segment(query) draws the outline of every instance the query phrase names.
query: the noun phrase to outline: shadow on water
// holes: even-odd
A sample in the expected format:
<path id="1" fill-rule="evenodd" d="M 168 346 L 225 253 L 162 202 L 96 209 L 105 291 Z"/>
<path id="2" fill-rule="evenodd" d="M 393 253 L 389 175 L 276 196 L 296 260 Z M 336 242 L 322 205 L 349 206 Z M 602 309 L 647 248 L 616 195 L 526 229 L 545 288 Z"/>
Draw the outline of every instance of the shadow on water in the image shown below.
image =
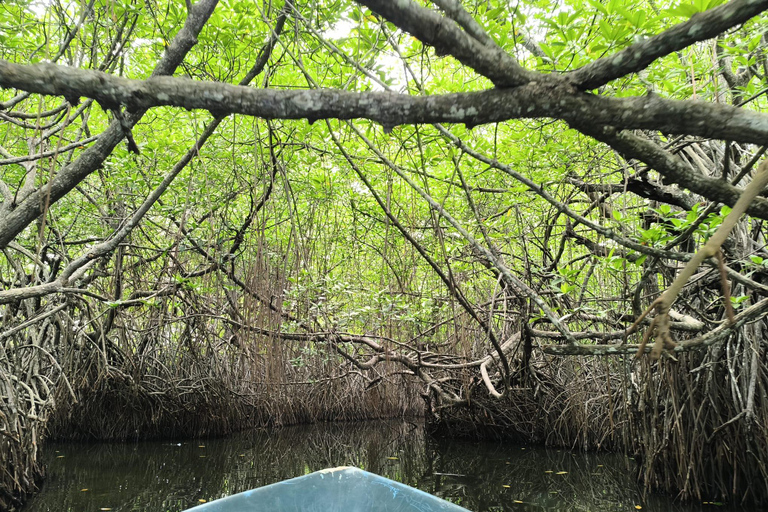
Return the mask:
<path id="1" fill-rule="evenodd" d="M 663 496 L 642 496 L 634 480 L 631 462 L 617 454 L 586 454 L 505 444 L 433 439 L 426 436 L 421 425 L 399 422 L 368 422 L 351 424 L 323 424 L 244 433 L 227 438 L 172 442 L 143 442 L 132 444 L 49 443 L 46 448 L 48 476 L 41 493 L 29 503 L 23 512 L 158 511 L 176 512 L 200 503 L 329 467 L 344 465 L 356 466 L 421 489 L 459 504 L 475 512 L 496 511 L 635 511 L 639 505 L 644 511 L 672 511 L 737 510 L 703 504 L 683 505 Z"/>

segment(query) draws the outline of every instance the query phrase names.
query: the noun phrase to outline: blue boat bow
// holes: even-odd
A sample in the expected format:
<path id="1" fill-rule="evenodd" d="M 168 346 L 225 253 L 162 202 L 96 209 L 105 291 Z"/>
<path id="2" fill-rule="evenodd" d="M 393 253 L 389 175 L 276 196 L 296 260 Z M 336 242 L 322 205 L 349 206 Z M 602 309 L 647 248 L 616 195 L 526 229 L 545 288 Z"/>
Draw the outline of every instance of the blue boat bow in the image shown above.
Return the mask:
<path id="1" fill-rule="evenodd" d="M 422 491 L 354 467 L 336 467 L 247 491 L 191 508 L 187 512 L 412 512 L 469 512 L 468 510 Z"/>

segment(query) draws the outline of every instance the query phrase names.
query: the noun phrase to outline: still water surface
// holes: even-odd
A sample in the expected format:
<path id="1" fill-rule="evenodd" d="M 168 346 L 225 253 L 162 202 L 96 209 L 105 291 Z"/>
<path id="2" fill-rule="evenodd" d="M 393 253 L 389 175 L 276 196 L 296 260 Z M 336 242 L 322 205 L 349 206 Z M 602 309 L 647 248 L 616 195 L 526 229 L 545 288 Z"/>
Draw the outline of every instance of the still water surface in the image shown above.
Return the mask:
<path id="1" fill-rule="evenodd" d="M 367 422 L 351 424 L 326 424 L 256 431 L 219 439 L 126 443 L 49 443 L 46 448 L 48 476 L 41 493 L 30 502 L 23 512 L 159 511 L 177 512 L 200 503 L 329 467 L 344 465 L 355 466 L 423 490 L 459 504 L 475 512 L 496 511 L 612 511 L 671 511 L 688 512 L 733 510 L 725 507 L 700 504 L 682 505 L 665 496 L 642 496 L 635 482 L 629 461 L 620 455 L 578 453 L 511 444 L 433 439 L 425 435 L 422 426 L 404 422 Z"/>

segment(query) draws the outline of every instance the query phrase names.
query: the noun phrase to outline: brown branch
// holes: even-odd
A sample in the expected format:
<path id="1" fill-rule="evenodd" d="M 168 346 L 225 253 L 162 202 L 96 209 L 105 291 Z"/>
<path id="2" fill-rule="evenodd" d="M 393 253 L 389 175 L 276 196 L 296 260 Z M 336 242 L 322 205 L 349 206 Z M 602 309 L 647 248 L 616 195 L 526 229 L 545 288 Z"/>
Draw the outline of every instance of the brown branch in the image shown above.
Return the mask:
<path id="1" fill-rule="evenodd" d="M 94 261 L 112 252 L 131 232 L 184 168 L 198 155 L 200 150 L 225 117 L 219 116 L 211 121 L 195 143 L 165 176 L 161 182 L 145 199 L 137 210 L 106 240 L 90 249 L 84 254 L 67 265 L 56 281 L 33 287 L 0 291 L 0 304 L 28 298 L 46 295 L 63 291 L 69 284 L 75 280 L 75 275 L 81 276 L 85 268 Z M 275 43 L 275 39 L 283 29 L 286 16 L 287 3 L 276 24 L 276 32 L 262 50 L 255 64 L 242 80 L 240 84 L 245 85 L 261 72 Z"/>
<path id="2" fill-rule="evenodd" d="M 629 330 L 633 331 L 639 324 L 654 308 L 657 313 L 648 331 L 657 340 L 651 352 L 652 358 L 658 359 L 663 351 L 671 349 L 676 346 L 669 333 L 669 318 L 668 314 L 672 304 L 690 278 L 704 261 L 718 254 L 722 245 L 751 202 L 768 184 L 768 160 L 764 160 L 758 168 L 752 181 L 746 187 L 731 211 L 705 245 L 701 247 L 681 271 L 671 285 L 641 315 Z M 638 355 L 643 353 L 644 343 L 638 351 Z M 728 295 L 728 290 L 723 290 L 724 295 Z M 723 263 L 720 270 L 724 275 Z M 730 320 L 728 324 L 734 323 Z"/>

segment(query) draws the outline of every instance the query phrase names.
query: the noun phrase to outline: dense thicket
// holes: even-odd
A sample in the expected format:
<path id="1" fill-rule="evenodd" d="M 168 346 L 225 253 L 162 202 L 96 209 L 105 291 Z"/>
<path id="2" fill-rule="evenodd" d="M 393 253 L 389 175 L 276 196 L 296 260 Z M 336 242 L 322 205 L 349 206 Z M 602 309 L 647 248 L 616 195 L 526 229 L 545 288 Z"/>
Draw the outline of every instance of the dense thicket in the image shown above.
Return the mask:
<path id="1" fill-rule="evenodd" d="M 768 323 L 768 255 L 766 237 L 768 165 L 760 165 L 768 135 L 765 2 L 701 0 L 692 3 L 592 0 L 499 2 L 492 0 L 266 2 L 199 0 L 194 5 L 150 0 L 0 3 L 0 284 L 0 456 L 0 508 L 20 503 L 41 475 L 37 450 L 43 436 L 110 438 L 219 434 L 253 425 L 389 416 L 419 412 L 424 401 L 431 428 L 456 435 L 496 435 L 580 448 L 614 448 L 638 455 L 643 483 L 691 498 L 768 501 Z"/>

